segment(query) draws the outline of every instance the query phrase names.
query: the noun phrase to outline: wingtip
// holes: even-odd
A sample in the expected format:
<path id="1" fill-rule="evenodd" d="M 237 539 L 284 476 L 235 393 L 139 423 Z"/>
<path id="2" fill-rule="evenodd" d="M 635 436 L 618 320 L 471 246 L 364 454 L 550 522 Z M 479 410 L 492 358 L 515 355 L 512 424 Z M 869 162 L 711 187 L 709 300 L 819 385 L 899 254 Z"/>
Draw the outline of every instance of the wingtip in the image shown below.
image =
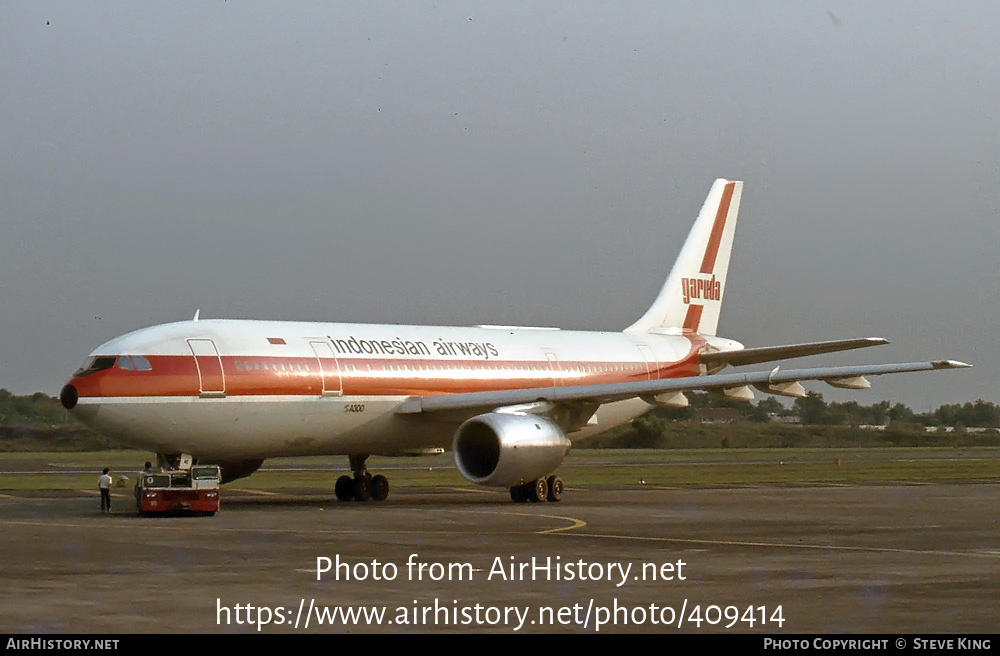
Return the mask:
<path id="1" fill-rule="evenodd" d="M 890 340 L 880 337 L 869 337 L 864 339 L 874 345 L 881 345 L 888 344 Z"/>
<path id="2" fill-rule="evenodd" d="M 939 360 L 931 363 L 934 369 L 943 369 L 966 368 L 972 367 L 972 365 L 964 362 L 953 360 Z"/>

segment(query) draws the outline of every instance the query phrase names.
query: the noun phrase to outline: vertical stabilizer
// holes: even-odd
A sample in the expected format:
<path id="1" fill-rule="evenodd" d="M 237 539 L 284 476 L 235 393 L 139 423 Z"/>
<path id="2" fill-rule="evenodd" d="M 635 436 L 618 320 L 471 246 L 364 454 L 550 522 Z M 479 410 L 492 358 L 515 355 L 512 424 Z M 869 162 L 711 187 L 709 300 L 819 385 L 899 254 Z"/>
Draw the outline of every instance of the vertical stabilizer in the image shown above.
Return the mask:
<path id="1" fill-rule="evenodd" d="M 716 334 L 725 287 L 743 183 L 718 178 L 714 183 L 663 287 L 653 304 L 641 318 L 624 331 L 631 333 L 644 333 L 656 330 L 672 330 L 710 335 Z"/>

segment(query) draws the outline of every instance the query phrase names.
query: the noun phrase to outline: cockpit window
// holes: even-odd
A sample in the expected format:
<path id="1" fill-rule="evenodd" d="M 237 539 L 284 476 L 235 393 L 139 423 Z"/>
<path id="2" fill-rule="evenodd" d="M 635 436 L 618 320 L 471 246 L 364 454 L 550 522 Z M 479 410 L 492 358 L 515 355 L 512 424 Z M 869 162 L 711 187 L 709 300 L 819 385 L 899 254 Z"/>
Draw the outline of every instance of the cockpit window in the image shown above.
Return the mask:
<path id="1" fill-rule="evenodd" d="M 116 364 L 117 357 L 113 356 L 98 356 L 86 363 L 72 375 L 75 377 L 85 376 L 107 369 L 111 368 Z"/>
<path id="2" fill-rule="evenodd" d="M 147 358 L 137 355 L 122 355 L 120 356 L 100 356 L 92 358 L 86 361 L 77 371 L 73 373 L 73 377 L 79 377 L 84 376 L 116 366 L 120 369 L 127 370 L 148 371 L 152 369 L 151 365 Z"/>

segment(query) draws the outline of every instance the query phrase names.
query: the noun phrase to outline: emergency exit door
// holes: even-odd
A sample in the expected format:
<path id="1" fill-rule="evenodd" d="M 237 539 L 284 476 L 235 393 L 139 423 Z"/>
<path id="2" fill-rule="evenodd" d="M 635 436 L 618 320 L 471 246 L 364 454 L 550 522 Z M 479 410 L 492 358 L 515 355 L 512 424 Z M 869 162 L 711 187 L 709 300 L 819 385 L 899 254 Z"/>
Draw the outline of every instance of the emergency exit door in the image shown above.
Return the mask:
<path id="1" fill-rule="evenodd" d="M 656 380 L 660 378 L 659 364 L 649 345 L 645 344 L 636 344 L 637 348 L 641 354 L 645 362 L 647 373 L 648 380 Z"/>

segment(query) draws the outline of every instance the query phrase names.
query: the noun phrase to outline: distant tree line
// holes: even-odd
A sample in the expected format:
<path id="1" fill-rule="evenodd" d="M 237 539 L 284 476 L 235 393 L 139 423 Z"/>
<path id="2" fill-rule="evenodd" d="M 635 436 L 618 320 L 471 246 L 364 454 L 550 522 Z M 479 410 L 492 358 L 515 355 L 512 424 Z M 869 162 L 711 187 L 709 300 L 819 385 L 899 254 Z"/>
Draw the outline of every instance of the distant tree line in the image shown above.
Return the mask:
<path id="1" fill-rule="evenodd" d="M 30 395 L 15 395 L 6 389 L 0 388 L 0 426 L 13 427 L 23 427 L 45 425 L 49 426 L 56 425 L 76 424 L 76 422 L 62 406 L 58 399 L 41 392 L 37 392 Z"/>
<path id="2" fill-rule="evenodd" d="M 5 389 L 0 389 L 0 451 L 82 451 L 121 448 L 121 445 L 90 430 L 75 420 L 56 398 L 40 392 L 29 395 L 15 395 Z"/>
<path id="3" fill-rule="evenodd" d="M 1000 406 L 980 399 L 974 402 L 945 405 L 927 413 L 916 413 L 904 404 L 882 401 L 866 406 L 855 401 L 827 403 L 820 393 L 810 392 L 787 407 L 770 395 L 755 403 L 739 402 L 704 393 L 687 393 L 690 404 L 684 408 L 657 408 L 625 426 L 615 428 L 577 443 L 581 447 L 641 448 L 759 447 L 977 446 L 1000 446 Z M 713 410 L 727 408 L 726 418 L 719 420 Z"/>
<path id="4" fill-rule="evenodd" d="M 819 393 L 810 392 L 787 407 L 770 395 L 754 403 L 739 402 L 704 393 L 688 393 L 690 405 L 684 408 L 657 408 L 627 425 L 616 428 L 578 443 L 582 447 L 671 448 L 777 446 L 781 447 L 804 446 L 950 445 L 1000 445 L 1000 405 L 980 399 L 962 404 L 947 404 L 925 413 L 916 413 L 904 404 L 881 401 L 867 406 L 854 401 L 827 403 Z M 0 388 L 0 450 L 83 450 L 121 447 L 116 443 L 82 426 L 61 405 L 58 399 L 40 392 L 29 395 L 17 395 Z M 724 409 L 735 423 L 709 423 L 702 420 L 711 410 Z M 881 426 L 884 430 L 872 431 L 860 426 Z M 937 431 L 928 431 L 926 427 L 939 427 Z"/>
<path id="5" fill-rule="evenodd" d="M 927 413 L 917 413 L 902 403 L 891 405 L 889 401 L 880 401 L 871 405 L 862 405 L 855 401 L 827 403 L 819 392 L 808 392 L 805 398 L 796 398 L 790 407 L 786 407 L 773 396 L 768 396 L 755 403 L 740 402 L 714 396 L 707 393 L 688 393 L 690 405 L 684 408 L 665 408 L 654 410 L 655 414 L 665 421 L 697 421 L 701 410 L 708 408 L 730 408 L 736 411 L 743 420 L 761 423 L 784 419 L 795 418 L 800 424 L 817 425 L 887 425 L 893 422 L 913 423 L 928 426 L 1000 428 L 1000 405 L 980 399 L 962 404 L 947 404 Z M 76 425 L 76 421 L 61 405 L 58 399 L 41 392 L 28 395 L 16 395 L 0 387 L 0 426 L 14 427 Z"/>
<path id="6" fill-rule="evenodd" d="M 804 398 L 796 398 L 790 407 L 786 407 L 773 396 L 766 397 L 754 404 L 721 398 L 705 393 L 688 394 L 690 405 L 684 408 L 672 409 L 662 409 L 654 411 L 664 419 L 670 421 L 698 420 L 700 411 L 706 408 L 732 408 L 745 420 L 753 422 L 765 422 L 793 418 L 803 425 L 839 425 L 848 426 L 871 425 L 885 426 L 895 422 L 913 423 L 928 426 L 1000 428 L 1000 405 L 980 399 L 962 404 L 947 404 L 925 413 L 917 413 L 901 402 L 891 405 L 889 401 L 880 401 L 871 405 L 862 405 L 855 401 L 826 403 L 821 393 L 809 391 Z"/>

